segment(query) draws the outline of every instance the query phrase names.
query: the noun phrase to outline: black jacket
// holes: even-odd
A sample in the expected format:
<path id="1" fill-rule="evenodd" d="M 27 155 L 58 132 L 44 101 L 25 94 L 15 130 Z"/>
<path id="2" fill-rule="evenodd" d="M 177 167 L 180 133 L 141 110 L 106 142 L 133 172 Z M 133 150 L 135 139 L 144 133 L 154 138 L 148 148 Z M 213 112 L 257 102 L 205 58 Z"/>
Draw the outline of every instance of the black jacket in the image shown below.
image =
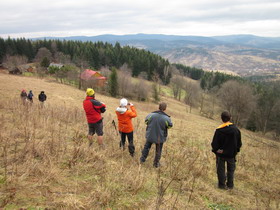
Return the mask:
<path id="1" fill-rule="evenodd" d="M 40 93 L 38 97 L 39 101 L 44 102 L 47 98 L 47 97 L 44 93 Z"/>
<path id="2" fill-rule="evenodd" d="M 211 144 L 212 148 L 212 152 L 214 152 L 217 156 L 221 157 L 230 158 L 235 158 L 236 154 L 239 152 L 242 145 L 241 138 L 241 134 L 239 130 L 236 126 L 232 124 L 221 128 L 217 128 L 216 130 Z M 217 149 L 218 150 L 223 150 L 223 153 L 217 153 Z"/>

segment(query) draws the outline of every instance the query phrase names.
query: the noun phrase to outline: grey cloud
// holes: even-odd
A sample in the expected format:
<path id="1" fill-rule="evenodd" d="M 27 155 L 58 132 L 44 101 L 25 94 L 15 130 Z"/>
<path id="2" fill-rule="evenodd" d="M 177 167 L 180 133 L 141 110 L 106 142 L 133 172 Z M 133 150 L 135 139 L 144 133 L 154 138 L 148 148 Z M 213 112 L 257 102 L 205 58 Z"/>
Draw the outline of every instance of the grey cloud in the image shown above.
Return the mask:
<path id="1" fill-rule="evenodd" d="M 135 30 L 136 33 L 153 29 L 157 26 L 159 30 L 164 30 L 170 26 L 184 25 L 189 22 L 196 22 L 202 24 L 217 22 L 221 22 L 230 24 L 247 21 L 273 20 L 280 21 L 280 3 L 276 0 L 269 0 L 265 2 L 258 0 L 250 0 L 244 1 L 238 0 L 234 1 L 214 0 L 210 1 L 202 0 L 198 0 L 190 2 L 184 0 L 162 1 L 156 0 L 152 1 L 144 0 L 140 1 L 122 0 L 117 1 L 107 0 L 100 1 L 80 0 L 81 1 L 71 0 L 65 1 L 59 0 L 39 1 L 27 0 L 23 1 L 17 0 L 11 0 L 4 3 L 1 9 L 3 18 L 0 19 L 0 35 L 3 34 L 27 32 L 86 30 L 94 30 L 131 31 Z"/>

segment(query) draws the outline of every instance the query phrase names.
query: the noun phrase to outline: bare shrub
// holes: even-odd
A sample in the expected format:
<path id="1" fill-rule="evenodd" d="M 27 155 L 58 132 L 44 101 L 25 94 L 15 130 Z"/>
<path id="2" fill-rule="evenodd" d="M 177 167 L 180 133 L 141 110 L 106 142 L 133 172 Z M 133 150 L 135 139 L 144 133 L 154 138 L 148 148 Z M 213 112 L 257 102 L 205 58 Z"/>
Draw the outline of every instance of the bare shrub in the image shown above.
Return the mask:
<path id="1" fill-rule="evenodd" d="M 108 67 L 104 66 L 106 67 L 101 67 L 100 71 L 102 75 L 108 78 L 109 78 L 109 77 L 111 73 L 111 70 L 110 72 L 109 67 Z"/>
<path id="2" fill-rule="evenodd" d="M 171 82 L 171 86 L 174 98 L 179 100 L 179 101 L 181 100 L 182 92 L 184 88 L 185 81 L 183 77 L 179 75 L 174 75 L 176 76 L 172 77 Z"/>
<path id="3" fill-rule="evenodd" d="M 131 79 L 131 77 L 127 72 L 119 71 L 118 74 L 118 81 L 119 91 L 119 95 L 123 97 L 131 97 L 131 94 L 132 90 L 131 90 L 133 87 Z"/>
<path id="4" fill-rule="evenodd" d="M 28 59 L 26 56 L 22 56 L 18 55 L 13 56 L 7 55 L 4 60 L 3 62 L 3 66 L 6 68 L 10 71 L 12 71 L 19 67 L 20 65 L 25 64 L 27 63 Z M 23 73 L 22 71 L 21 73 Z"/>
<path id="5" fill-rule="evenodd" d="M 151 93 L 151 88 L 147 81 L 141 79 L 141 80 L 138 81 L 134 83 L 134 86 L 132 88 L 132 92 L 134 96 L 134 98 L 135 98 L 139 101 L 147 101 L 149 99 L 150 95 L 149 93 Z"/>
<path id="6" fill-rule="evenodd" d="M 52 54 L 47 48 L 43 47 L 39 49 L 35 57 L 34 61 L 40 63 L 41 63 L 41 61 L 45 58 L 46 58 L 50 61 L 52 61 Z"/>
<path id="7" fill-rule="evenodd" d="M 199 100 L 199 96 L 201 91 L 201 89 L 198 83 L 191 81 L 187 81 L 185 84 L 185 88 L 186 94 L 185 99 L 184 99 L 186 104 L 189 105 L 190 109 L 189 110 L 191 113 L 192 108 L 196 106 L 197 106 L 198 100 Z"/>
<path id="8" fill-rule="evenodd" d="M 218 93 L 219 98 L 223 108 L 227 110 L 232 114 L 232 118 L 235 123 L 240 126 L 245 125 L 252 111 L 256 105 L 256 100 L 253 94 L 252 86 L 251 88 L 248 84 L 243 84 L 237 81 L 230 80 L 223 84 L 221 88 Z"/>

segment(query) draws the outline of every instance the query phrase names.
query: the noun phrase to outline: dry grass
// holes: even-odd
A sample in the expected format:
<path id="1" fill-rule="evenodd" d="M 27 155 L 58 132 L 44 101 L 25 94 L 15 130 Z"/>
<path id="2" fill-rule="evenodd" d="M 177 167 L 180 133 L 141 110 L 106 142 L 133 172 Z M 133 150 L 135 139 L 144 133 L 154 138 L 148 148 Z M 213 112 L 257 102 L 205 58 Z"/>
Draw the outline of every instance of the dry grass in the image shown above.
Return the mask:
<path id="1" fill-rule="evenodd" d="M 38 79 L 0 74 L 0 192 L 0 208 L 13 209 L 45 209 L 188 209 L 278 209 L 280 198 L 279 162 L 280 158 L 279 143 L 265 139 L 242 129 L 244 147 L 238 157 L 236 176 L 236 189 L 229 191 L 218 190 L 216 186 L 215 159 L 209 147 L 214 130 L 220 122 L 208 119 L 195 114 L 187 113 L 184 105 L 170 98 L 165 98 L 168 104 L 167 113 L 171 115 L 174 123 L 174 128 L 170 130 L 168 142 L 164 145 L 162 159 L 162 166 L 159 170 L 152 168 L 153 148 L 146 163 L 141 166 L 138 162 L 140 153 L 145 141 L 144 117 L 150 112 L 157 109 L 156 104 L 135 102 L 138 113 L 138 117 L 134 120 L 135 134 L 136 157 L 131 159 L 127 150 L 123 151 L 118 148 L 119 138 L 111 123 L 113 119 L 117 120 L 114 112 L 119 100 L 97 94 L 96 97 L 107 104 L 108 109 L 104 116 L 105 133 L 104 138 L 106 149 L 100 150 L 95 141 L 93 149 L 88 148 L 86 136 L 87 126 L 82 106 L 85 93 L 72 87 Z M 32 89 L 36 96 L 43 89 L 48 96 L 47 106 L 41 110 L 36 99 L 32 106 L 23 106 L 18 98 L 21 88 Z"/>

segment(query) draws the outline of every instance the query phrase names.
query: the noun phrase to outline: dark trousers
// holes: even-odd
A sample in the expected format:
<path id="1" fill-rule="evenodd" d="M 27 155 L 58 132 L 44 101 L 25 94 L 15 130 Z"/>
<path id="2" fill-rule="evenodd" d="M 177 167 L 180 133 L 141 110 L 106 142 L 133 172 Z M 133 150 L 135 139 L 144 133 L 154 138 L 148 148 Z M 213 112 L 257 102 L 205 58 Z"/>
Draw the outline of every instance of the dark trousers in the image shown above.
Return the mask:
<path id="1" fill-rule="evenodd" d="M 236 166 L 235 162 L 235 158 L 224 158 L 216 156 L 216 162 L 218 181 L 218 187 L 223 188 L 226 186 L 229 188 L 233 188 L 234 186 L 234 173 Z M 227 174 L 226 176 L 225 167 L 225 162 L 227 165 Z"/>
<path id="2" fill-rule="evenodd" d="M 127 135 L 128 141 L 128 147 L 130 155 L 132 155 L 133 157 L 135 150 L 135 149 L 133 141 L 133 132 L 129 133 L 120 132 L 121 137 L 120 146 L 121 147 L 125 148 L 126 137 Z"/>
<path id="3" fill-rule="evenodd" d="M 158 143 L 160 144 L 154 144 L 156 145 L 156 149 L 155 153 L 154 164 L 152 164 L 156 167 L 160 166 L 159 165 L 159 163 L 161 156 L 163 145 L 163 143 Z M 149 153 L 151 147 L 153 143 L 150 142 L 146 142 L 142 151 L 142 155 L 140 159 L 141 162 L 145 162 L 146 159 Z"/>

